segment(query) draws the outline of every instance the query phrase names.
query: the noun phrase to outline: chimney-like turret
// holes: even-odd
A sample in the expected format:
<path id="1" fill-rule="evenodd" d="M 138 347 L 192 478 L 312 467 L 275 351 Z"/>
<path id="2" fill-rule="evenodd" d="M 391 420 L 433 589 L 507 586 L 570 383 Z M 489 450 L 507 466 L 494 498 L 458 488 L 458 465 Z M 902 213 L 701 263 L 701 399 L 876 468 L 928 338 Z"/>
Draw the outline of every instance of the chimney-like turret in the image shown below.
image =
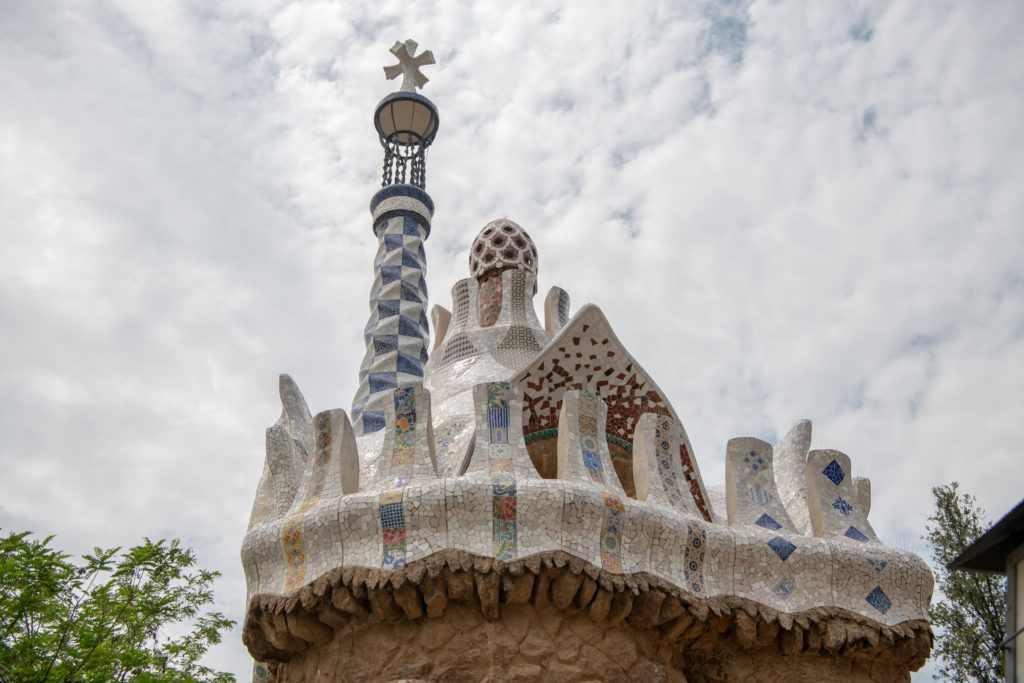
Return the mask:
<path id="1" fill-rule="evenodd" d="M 426 260 L 423 243 L 429 234 L 434 205 L 425 188 L 425 151 L 434 140 L 439 124 L 437 108 L 429 99 L 414 91 L 428 81 L 418 68 L 435 62 L 430 50 L 415 56 L 417 42 L 407 40 L 390 48 L 400 62 L 384 69 L 388 80 L 403 74 L 402 88 L 381 100 L 376 109 L 374 121 L 384 153 L 382 187 L 370 202 L 373 230 L 380 245 L 374 263 L 375 275 L 370 298 L 371 314 L 364 333 L 366 351 L 360 367 L 358 388 L 351 410 L 353 426 L 357 436 L 383 429 L 385 407 L 395 388 L 422 383 L 427 354 L 428 323 L 426 315 L 427 293 L 425 276 Z"/>

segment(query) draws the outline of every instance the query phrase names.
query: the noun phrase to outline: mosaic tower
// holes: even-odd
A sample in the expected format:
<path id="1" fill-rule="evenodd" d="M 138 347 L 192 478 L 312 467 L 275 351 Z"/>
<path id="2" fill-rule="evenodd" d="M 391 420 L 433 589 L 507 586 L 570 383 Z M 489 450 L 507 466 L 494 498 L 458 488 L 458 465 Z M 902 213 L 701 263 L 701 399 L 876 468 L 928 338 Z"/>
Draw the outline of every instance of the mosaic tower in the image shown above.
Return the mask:
<path id="1" fill-rule="evenodd" d="M 684 421 L 667 394 L 620 340 L 607 317 L 592 303 L 572 312 L 568 291 L 552 286 L 544 297 L 543 322 L 537 317 L 538 248 L 524 228 L 504 217 L 487 223 L 470 246 L 468 276 L 453 284 L 451 309 L 432 306 L 433 347 L 428 359 L 424 246 L 434 209 L 425 189 L 424 153 L 438 129 L 437 110 L 414 90 L 427 82 L 417 68 L 434 60 L 409 40 L 391 48 L 400 63 L 385 70 L 387 77 L 405 76 L 402 89 L 379 103 L 374 120 L 384 149 L 383 187 L 370 202 L 378 248 L 360 384 L 350 416 L 336 408 L 312 414 L 291 378 L 280 378 L 282 414 L 267 430 L 265 463 L 240 553 L 248 587 L 243 640 L 255 660 L 255 683 L 306 683 L 344 680 L 559 681 L 621 680 L 885 683 L 905 680 L 924 664 L 933 643 L 927 614 L 934 581 L 926 563 L 909 551 L 885 546 L 869 521 L 872 487 L 841 451 L 812 449 L 811 423 L 803 419 L 776 444 L 741 436 L 724 444 L 725 481 L 706 487 Z M 646 320 L 647 333 L 659 334 L 658 320 Z M 661 362 L 679 364 L 683 351 Z"/>
<path id="2" fill-rule="evenodd" d="M 384 429 L 386 408 L 394 389 L 422 383 L 427 354 L 428 325 L 425 308 L 427 302 L 426 259 L 423 244 L 429 234 L 434 205 L 425 188 L 425 151 L 435 137 L 438 126 L 438 110 L 429 99 L 414 91 L 428 81 L 418 67 L 435 62 L 430 50 L 415 56 L 417 44 L 412 40 L 396 44 L 390 49 L 400 63 L 384 69 L 389 80 L 403 74 L 402 88 L 386 97 L 377 105 L 374 121 L 384 152 L 382 187 L 371 200 L 370 208 L 374 233 L 379 242 L 370 299 L 371 313 L 364 332 L 366 351 L 359 370 L 359 385 L 352 406 L 352 420 L 356 435 Z"/>

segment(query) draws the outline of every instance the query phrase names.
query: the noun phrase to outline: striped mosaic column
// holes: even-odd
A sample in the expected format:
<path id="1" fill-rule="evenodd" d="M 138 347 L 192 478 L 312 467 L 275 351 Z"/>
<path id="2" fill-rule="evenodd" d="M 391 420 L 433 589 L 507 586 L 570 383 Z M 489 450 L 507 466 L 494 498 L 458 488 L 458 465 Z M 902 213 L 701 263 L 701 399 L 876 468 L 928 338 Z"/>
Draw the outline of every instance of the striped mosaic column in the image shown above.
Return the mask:
<path id="1" fill-rule="evenodd" d="M 375 276 L 370 299 L 371 314 L 364 333 L 366 351 L 359 372 L 359 385 L 351 410 L 354 431 L 358 436 L 385 428 L 385 411 L 395 388 L 423 384 L 423 366 L 427 360 L 428 323 L 426 315 L 427 293 L 425 276 L 426 260 L 423 243 L 429 234 L 434 203 L 425 191 L 413 185 L 399 184 L 386 187 L 376 193 L 371 202 L 374 232 L 380 243 L 374 263 Z"/>

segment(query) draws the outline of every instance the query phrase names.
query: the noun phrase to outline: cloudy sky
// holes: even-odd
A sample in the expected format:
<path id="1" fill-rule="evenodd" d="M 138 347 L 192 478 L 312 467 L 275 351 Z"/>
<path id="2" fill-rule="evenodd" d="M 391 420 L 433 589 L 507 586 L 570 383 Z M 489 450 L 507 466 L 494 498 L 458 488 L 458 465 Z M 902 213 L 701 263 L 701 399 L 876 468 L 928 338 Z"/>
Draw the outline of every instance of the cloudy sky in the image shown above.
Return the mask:
<path id="1" fill-rule="evenodd" d="M 181 538 L 224 575 L 217 586 L 220 609 L 241 620 L 245 593 L 238 552 L 263 459 L 263 431 L 278 415 L 277 374 L 294 376 L 314 411 L 349 406 L 355 391 L 375 248 L 367 205 L 379 181 L 382 156 L 371 121 L 374 104 L 397 85 L 382 78 L 393 41 L 413 37 L 437 57 L 424 92 L 440 107 L 441 130 L 428 158 L 428 187 L 437 207 L 427 248 L 432 302 L 450 306 L 450 286 L 467 273 L 466 249 L 481 226 L 504 216 L 523 224 L 539 246 L 541 291 L 557 283 L 580 304 L 599 304 L 628 348 L 655 377 L 685 422 L 707 485 L 723 482 L 725 443 L 734 435 L 777 439 L 800 417 L 814 420 L 814 447 L 836 447 L 852 455 L 855 474 L 873 479 L 873 525 L 888 544 L 928 554 L 920 539 L 931 504 L 930 487 L 958 479 L 997 518 L 1022 498 L 1024 430 L 1024 48 L 1024 5 L 1014 0 L 976 2 L 631 2 L 612 9 L 581 1 L 537 9 L 479 2 L 87 1 L 8 0 L 0 5 L 0 473 L 0 528 L 51 534 L 67 551 L 135 543 L 143 536 Z M 249 662 L 236 630 L 209 663 L 248 676 Z"/>

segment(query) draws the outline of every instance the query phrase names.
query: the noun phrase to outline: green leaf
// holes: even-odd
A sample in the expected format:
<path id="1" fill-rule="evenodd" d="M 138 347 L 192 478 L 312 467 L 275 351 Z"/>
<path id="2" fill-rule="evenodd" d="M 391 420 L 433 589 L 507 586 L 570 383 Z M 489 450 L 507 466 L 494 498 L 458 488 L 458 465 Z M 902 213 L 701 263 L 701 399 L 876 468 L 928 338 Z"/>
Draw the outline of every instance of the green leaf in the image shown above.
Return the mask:
<path id="1" fill-rule="evenodd" d="M 935 500 L 935 512 L 929 517 L 924 538 L 931 545 L 937 588 L 946 599 L 934 602 L 928 614 L 936 633 L 935 655 L 939 660 L 941 674 L 951 680 L 976 681 L 983 683 L 998 683 L 1004 680 L 1002 642 L 1005 637 L 1004 621 L 1005 611 L 1005 577 L 979 574 L 965 571 L 949 571 L 946 566 L 990 527 L 985 521 L 985 513 L 973 496 L 960 492 L 958 482 L 931 489 Z"/>
<path id="2" fill-rule="evenodd" d="M 212 645 L 220 642 L 221 633 L 235 625 L 218 612 L 203 612 L 204 607 L 213 603 L 212 583 L 220 574 L 195 567 L 195 554 L 176 540 L 149 540 L 127 550 L 95 548 L 74 563 L 69 556 L 49 546 L 54 537 L 32 540 L 30 532 L 17 532 L 0 538 L 0 683 L 8 681 L 42 682 L 83 681 L 102 683 L 115 680 L 214 682 L 234 681 L 233 676 L 204 667 L 198 663 Z M 173 642 L 164 632 L 170 628 L 187 633 Z"/>

